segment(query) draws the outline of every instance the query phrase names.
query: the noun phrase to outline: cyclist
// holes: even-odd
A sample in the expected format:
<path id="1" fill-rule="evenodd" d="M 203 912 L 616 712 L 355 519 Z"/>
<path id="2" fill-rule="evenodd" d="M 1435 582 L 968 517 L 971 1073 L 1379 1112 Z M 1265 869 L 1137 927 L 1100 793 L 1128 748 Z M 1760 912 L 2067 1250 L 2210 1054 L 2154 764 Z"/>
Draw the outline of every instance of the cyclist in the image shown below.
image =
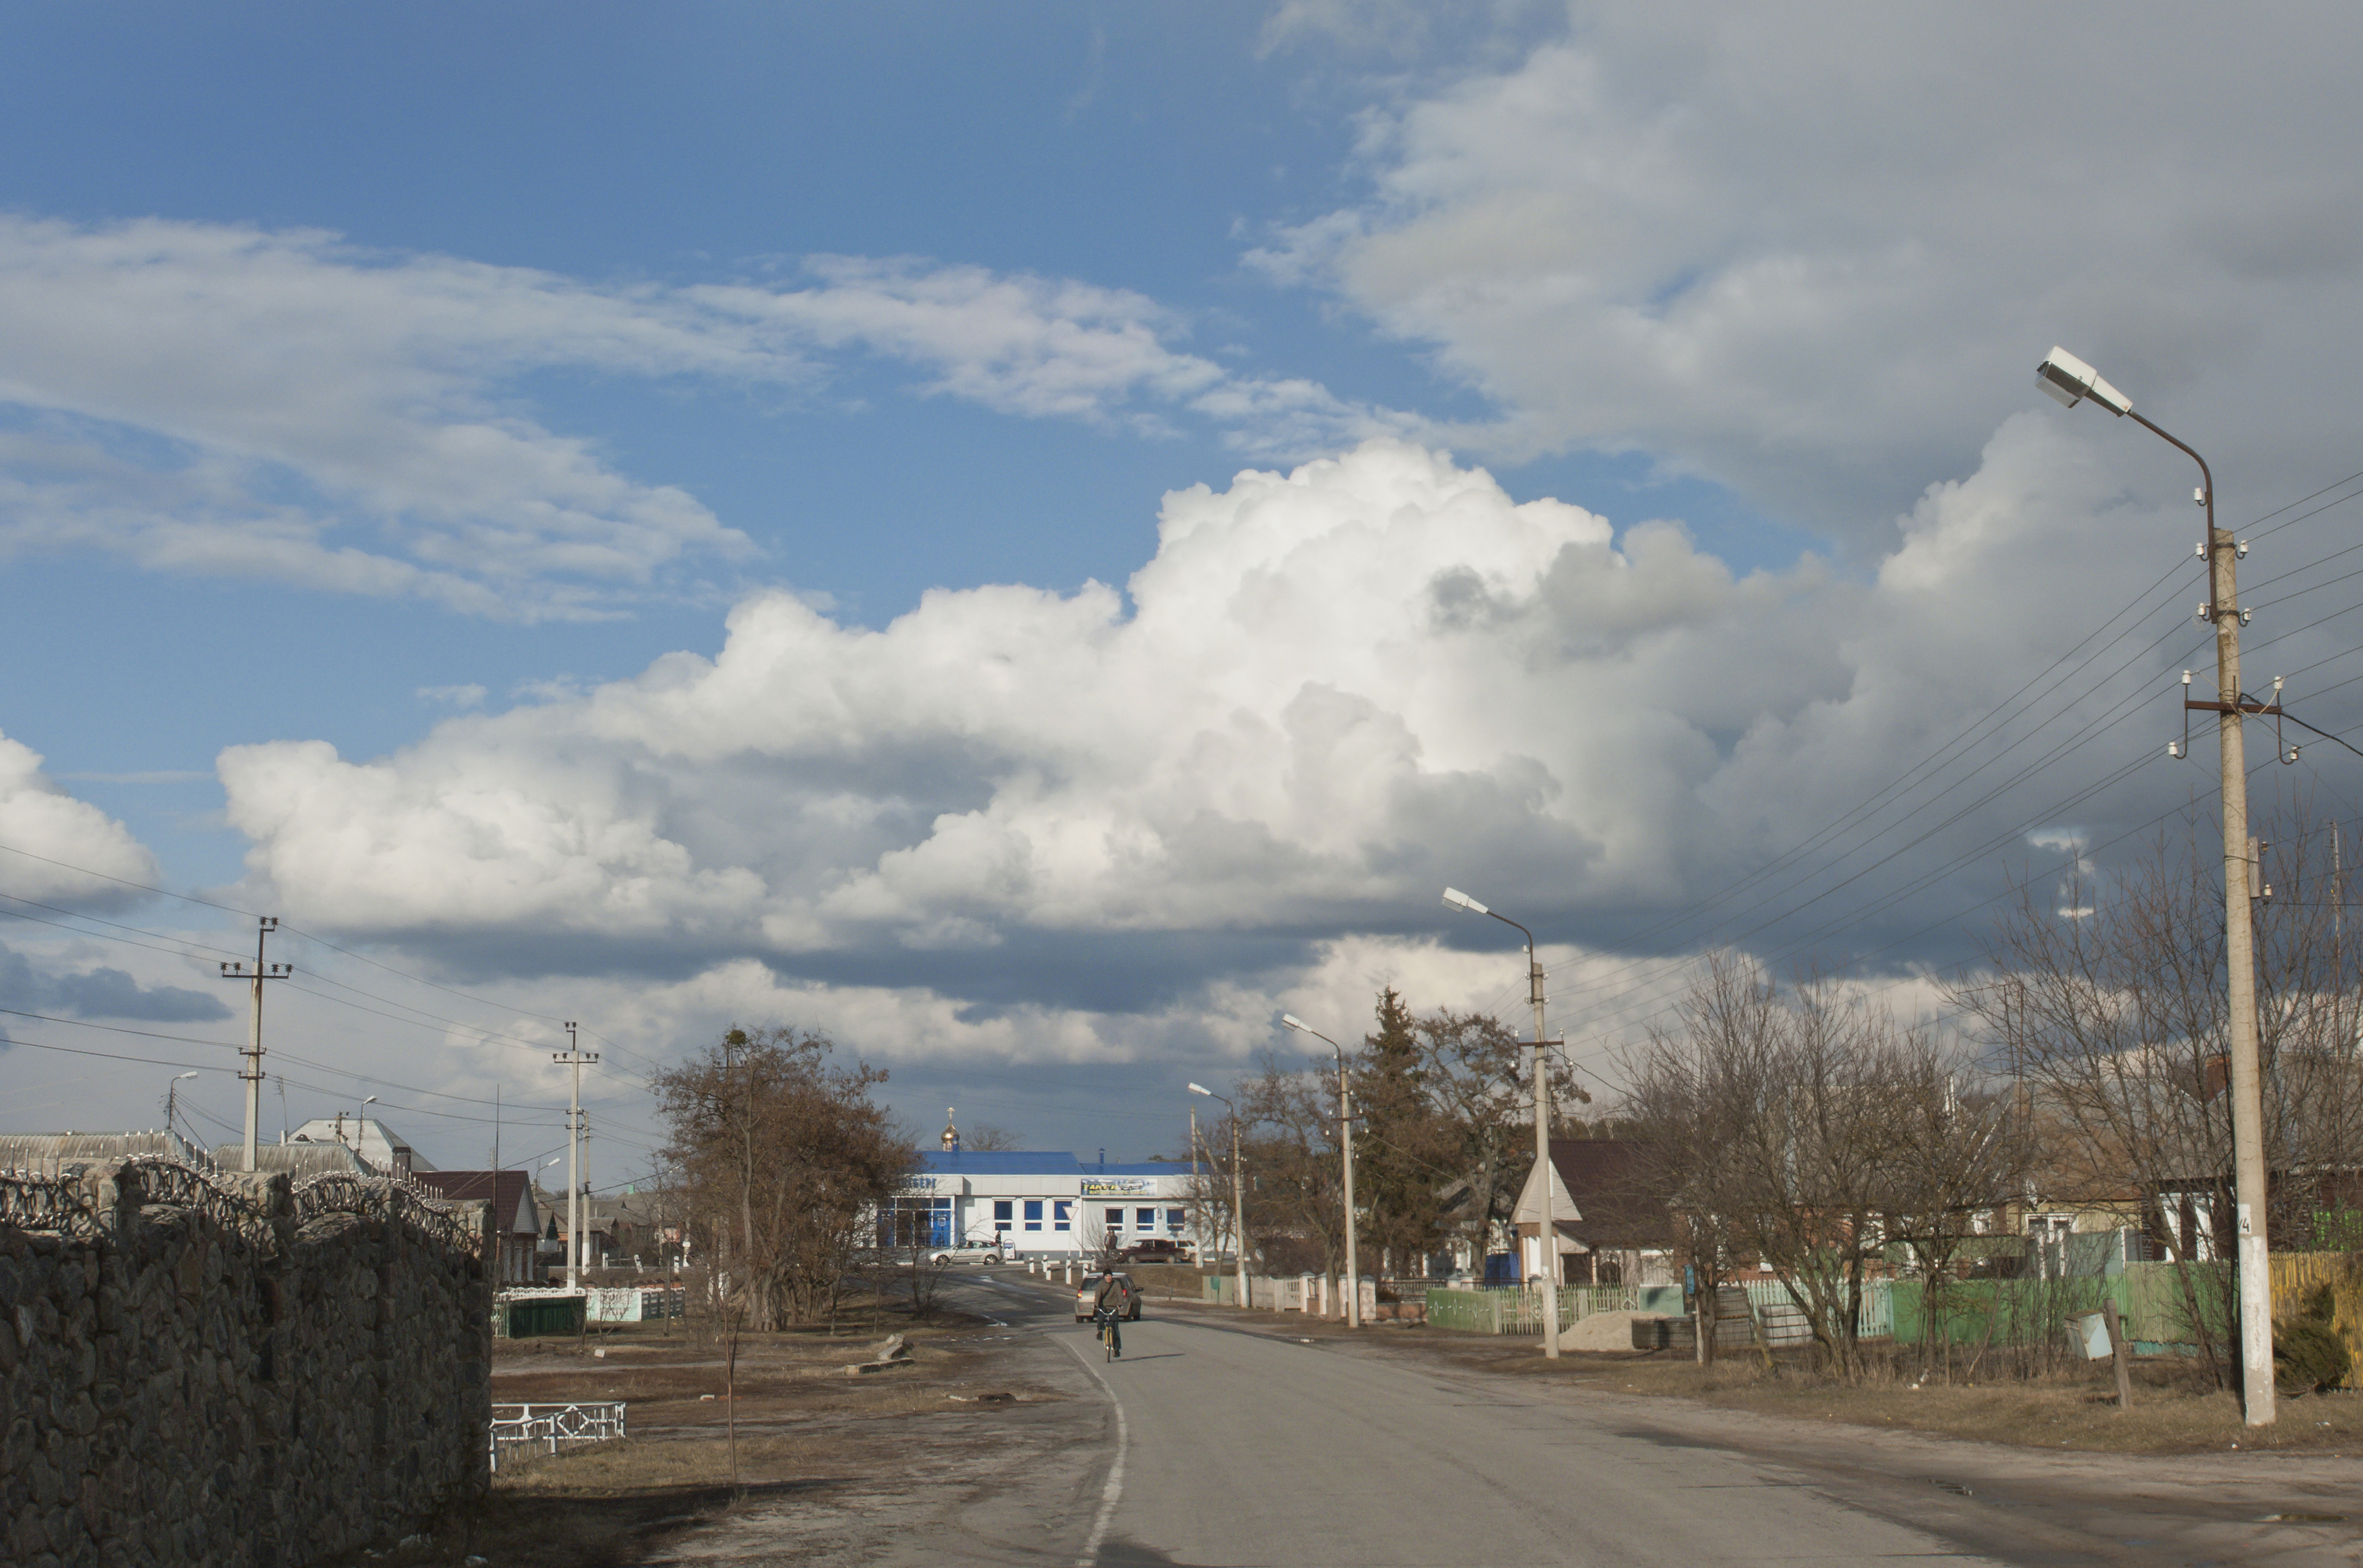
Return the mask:
<path id="1" fill-rule="evenodd" d="M 1093 1319 L 1098 1328 L 1098 1336 L 1109 1345 L 1112 1356 L 1121 1358 L 1121 1320 L 1128 1313 L 1131 1304 L 1129 1284 L 1120 1274 L 1111 1272 L 1102 1276 L 1093 1302 Z"/>

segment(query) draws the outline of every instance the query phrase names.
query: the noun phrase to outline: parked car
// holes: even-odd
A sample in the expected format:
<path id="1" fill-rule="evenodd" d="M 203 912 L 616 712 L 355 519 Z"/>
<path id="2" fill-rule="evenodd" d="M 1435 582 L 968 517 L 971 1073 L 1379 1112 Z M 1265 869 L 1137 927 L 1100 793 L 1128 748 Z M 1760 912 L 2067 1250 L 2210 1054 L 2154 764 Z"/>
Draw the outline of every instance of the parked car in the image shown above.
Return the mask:
<path id="1" fill-rule="evenodd" d="M 1125 1249 L 1117 1255 L 1120 1261 L 1137 1263 L 1189 1263 L 1192 1260 L 1192 1250 L 1187 1244 L 1166 1239 L 1146 1239 Z"/>
<path id="2" fill-rule="evenodd" d="M 1094 1301 L 1102 1280 L 1109 1276 L 1102 1273 L 1091 1273 L 1083 1275 L 1078 1287 L 1075 1307 L 1075 1318 L 1078 1322 L 1089 1321 L 1093 1316 Z M 1126 1320 L 1137 1321 L 1141 1318 L 1141 1296 L 1137 1286 L 1128 1273 L 1117 1270 L 1113 1277 L 1122 1281 L 1130 1291 L 1131 1306 Z"/>
<path id="3" fill-rule="evenodd" d="M 940 1249 L 929 1254 L 930 1262 L 938 1267 L 951 1264 L 998 1265 L 1004 1262 L 1004 1249 L 997 1241 L 980 1239 L 968 1239 L 950 1248 Z"/>

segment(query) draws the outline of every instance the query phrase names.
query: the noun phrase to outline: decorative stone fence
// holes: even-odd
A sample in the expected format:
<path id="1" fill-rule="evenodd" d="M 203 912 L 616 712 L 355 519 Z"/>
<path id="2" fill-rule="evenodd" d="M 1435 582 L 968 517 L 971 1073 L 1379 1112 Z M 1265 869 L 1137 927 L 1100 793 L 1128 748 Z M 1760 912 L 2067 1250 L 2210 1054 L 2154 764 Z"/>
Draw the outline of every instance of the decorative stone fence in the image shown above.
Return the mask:
<path id="1" fill-rule="evenodd" d="M 483 1262 L 488 1205 L 430 1205 L 399 1184 L 338 1175 L 291 1185 L 287 1176 L 212 1173 L 141 1158 L 69 1167 L 58 1175 L 0 1174 L 0 1562 L 60 1568 L 81 1564 L 288 1568 L 390 1541 L 441 1507 L 486 1487 L 491 1287 Z"/>

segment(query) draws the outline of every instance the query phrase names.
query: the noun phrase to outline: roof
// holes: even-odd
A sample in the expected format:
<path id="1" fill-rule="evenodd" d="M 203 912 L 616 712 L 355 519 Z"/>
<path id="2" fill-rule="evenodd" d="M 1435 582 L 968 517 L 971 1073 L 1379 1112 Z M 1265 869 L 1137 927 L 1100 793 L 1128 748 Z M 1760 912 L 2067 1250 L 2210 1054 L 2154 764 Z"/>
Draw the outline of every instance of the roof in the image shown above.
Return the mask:
<path id="1" fill-rule="evenodd" d="M 1628 1141 L 1592 1139 L 1553 1139 L 1549 1145 L 1552 1163 L 1582 1217 L 1579 1221 L 1559 1221 L 1558 1229 L 1593 1247 L 1652 1246 L 1661 1244 L 1671 1229 L 1664 1195 L 1652 1188 L 1640 1146 Z"/>
<path id="2" fill-rule="evenodd" d="M 28 1170 L 53 1175 L 64 1164 L 142 1157 L 169 1160 L 202 1168 L 209 1162 L 205 1153 L 170 1130 L 0 1134 L 0 1170 Z"/>
<path id="3" fill-rule="evenodd" d="M 283 1173 L 297 1180 L 329 1174 L 377 1175 L 377 1172 L 352 1151 L 338 1145 L 258 1143 L 256 1167 L 259 1173 Z M 214 1162 L 226 1172 L 244 1170 L 243 1144 L 221 1144 L 211 1152 Z"/>
<path id="4" fill-rule="evenodd" d="M 454 1201 L 490 1201 L 496 1224 L 505 1225 L 512 1235 L 538 1235 L 540 1228 L 538 1207 L 530 1204 L 530 1175 L 522 1170 L 483 1171 L 437 1171 L 413 1172 L 413 1180 L 438 1196 Z M 526 1223 L 517 1224 L 522 1210 Z"/>

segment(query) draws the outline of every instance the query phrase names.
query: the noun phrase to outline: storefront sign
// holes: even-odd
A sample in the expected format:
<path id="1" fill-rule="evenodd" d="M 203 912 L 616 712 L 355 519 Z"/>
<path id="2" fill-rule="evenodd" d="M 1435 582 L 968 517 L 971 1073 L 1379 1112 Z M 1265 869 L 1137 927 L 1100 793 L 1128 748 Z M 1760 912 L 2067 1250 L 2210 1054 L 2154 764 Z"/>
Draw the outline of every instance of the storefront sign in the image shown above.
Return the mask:
<path id="1" fill-rule="evenodd" d="M 1083 1196 L 1095 1197 L 1149 1195 L 1154 1191 L 1152 1179 L 1141 1177 L 1086 1177 L 1082 1180 L 1081 1192 Z"/>
<path id="2" fill-rule="evenodd" d="M 938 1177 L 931 1175 L 904 1177 L 895 1186 L 894 1191 L 903 1194 L 933 1193 L 937 1189 Z"/>

